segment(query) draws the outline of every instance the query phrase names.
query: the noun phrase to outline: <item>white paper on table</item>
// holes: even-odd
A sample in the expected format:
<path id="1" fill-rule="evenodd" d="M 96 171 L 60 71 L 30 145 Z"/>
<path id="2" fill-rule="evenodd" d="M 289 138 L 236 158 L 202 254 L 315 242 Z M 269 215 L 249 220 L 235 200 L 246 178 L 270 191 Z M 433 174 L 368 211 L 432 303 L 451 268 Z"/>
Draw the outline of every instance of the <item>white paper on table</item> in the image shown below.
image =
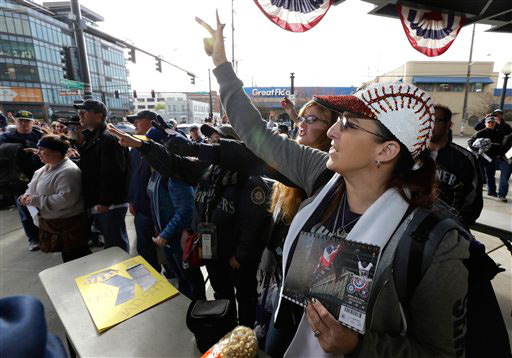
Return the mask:
<path id="1" fill-rule="evenodd" d="M 27 208 L 33 220 L 33 222 L 37 227 L 39 223 L 38 219 L 38 215 L 39 211 L 36 207 L 32 206 L 27 206 Z"/>

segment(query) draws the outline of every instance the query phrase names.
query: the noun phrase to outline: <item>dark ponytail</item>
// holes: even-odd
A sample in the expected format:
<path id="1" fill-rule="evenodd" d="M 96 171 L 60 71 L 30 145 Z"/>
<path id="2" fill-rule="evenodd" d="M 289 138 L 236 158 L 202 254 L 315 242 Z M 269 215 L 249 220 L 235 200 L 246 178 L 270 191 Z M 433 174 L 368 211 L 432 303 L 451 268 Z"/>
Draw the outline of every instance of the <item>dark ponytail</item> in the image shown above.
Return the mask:
<path id="1" fill-rule="evenodd" d="M 423 151 L 416 159 L 420 168 L 413 170 L 415 163 L 409 151 L 384 125 L 377 121 L 377 128 L 381 135 L 389 140 L 397 141 L 400 145 L 400 152 L 394 169 L 388 183 L 387 188 L 397 188 L 404 199 L 413 207 L 430 207 L 437 196 L 437 191 L 435 175 L 436 169 L 436 163 L 430 156 L 427 151 Z M 410 195 L 405 194 L 407 190 L 410 191 Z M 376 139 L 382 142 L 386 140 Z"/>

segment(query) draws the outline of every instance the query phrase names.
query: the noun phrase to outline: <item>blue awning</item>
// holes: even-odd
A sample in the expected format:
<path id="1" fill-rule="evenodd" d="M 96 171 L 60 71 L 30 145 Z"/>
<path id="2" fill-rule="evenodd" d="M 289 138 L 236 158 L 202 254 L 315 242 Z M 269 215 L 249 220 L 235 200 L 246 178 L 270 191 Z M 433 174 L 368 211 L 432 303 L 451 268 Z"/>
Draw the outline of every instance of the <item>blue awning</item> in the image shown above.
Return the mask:
<path id="1" fill-rule="evenodd" d="M 496 88 L 494 91 L 494 96 L 496 96 L 501 97 L 503 90 L 501 89 Z M 508 97 L 512 96 L 512 89 L 508 88 L 507 87 L 505 94 L 506 97 Z"/>
<path id="2" fill-rule="evenodd" d="M 453 83 L 466 83 L 466 77 L 455 77 L 421 76 L 413 76 L 412 83 Z M 494 81 L 489 77 L 470 77 L 470 83 L 479 83 L 490 84 Z"/>

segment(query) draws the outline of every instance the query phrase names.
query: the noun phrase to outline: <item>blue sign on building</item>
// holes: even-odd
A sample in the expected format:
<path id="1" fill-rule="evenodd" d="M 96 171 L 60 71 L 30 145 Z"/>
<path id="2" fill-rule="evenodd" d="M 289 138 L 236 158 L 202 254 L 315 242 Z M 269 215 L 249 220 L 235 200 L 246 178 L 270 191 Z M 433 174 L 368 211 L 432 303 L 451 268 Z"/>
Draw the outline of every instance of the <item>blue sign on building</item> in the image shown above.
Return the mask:
<path id="1" fill-rule="evenodd" d="M 285 97 L 289 97 L 291 94 L 290 87 L 244 87 L 245 92 L 258 107 L 273 108 L 280 108 L 280 101 Z M 356 87 L 295 87 L 294 92 L 296 98 L 295 102 L 299 106 L 311 100 L 314 95 L 348 95 L 355 92 Z"/>

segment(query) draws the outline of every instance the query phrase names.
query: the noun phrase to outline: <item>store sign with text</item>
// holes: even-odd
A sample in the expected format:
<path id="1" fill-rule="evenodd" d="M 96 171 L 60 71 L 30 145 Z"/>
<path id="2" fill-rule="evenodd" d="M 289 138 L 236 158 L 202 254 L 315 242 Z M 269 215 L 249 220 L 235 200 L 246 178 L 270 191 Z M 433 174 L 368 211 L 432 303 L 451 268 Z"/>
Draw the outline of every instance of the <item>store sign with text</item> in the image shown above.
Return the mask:
<path id="1" fill-rule="evenodd" d="M 43 103 L 43 98 L 41 90 L 42 89 L 36 88 L 9 87 L 4 86 L 0 86 L 0 102 L 32 102 Z"/>

